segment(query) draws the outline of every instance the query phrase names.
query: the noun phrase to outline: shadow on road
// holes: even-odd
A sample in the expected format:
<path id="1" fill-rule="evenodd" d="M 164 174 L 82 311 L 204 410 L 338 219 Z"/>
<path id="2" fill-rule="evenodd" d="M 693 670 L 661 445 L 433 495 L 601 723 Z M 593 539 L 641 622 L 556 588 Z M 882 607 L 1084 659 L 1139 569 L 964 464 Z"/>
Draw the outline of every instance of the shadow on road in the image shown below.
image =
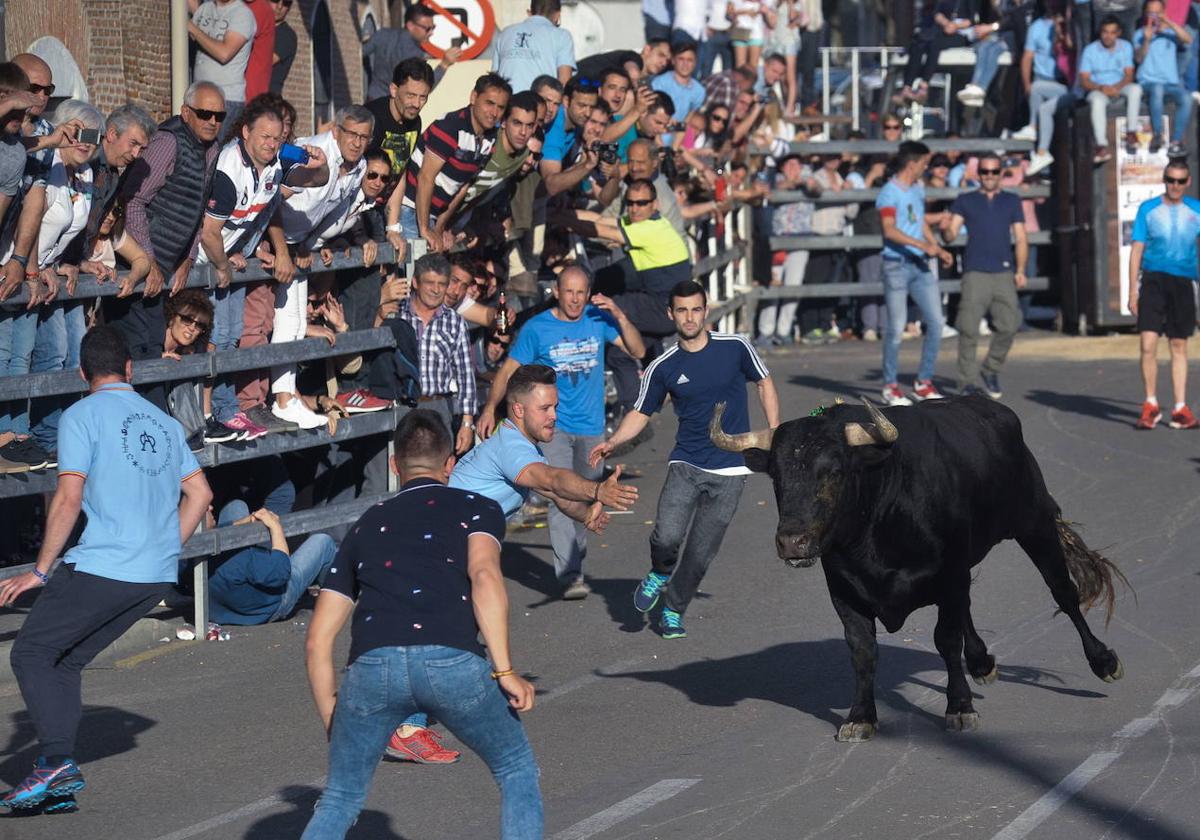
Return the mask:
<path id="1" fill-rule="evenodd" d="M 1030 401 L 1053 409 L 1108 421 L 1131 425 L 1137 419 L 1139 406 L 1127 400 L 1111 399 L 1084 394 L 1073 394 L 1036 389 L 1027 392 L 1026 396 Z"/>
<path id="2" fill-rule="evenodd" d="M 280 795 L 293 810 L 283 814 L 274 814 L 261 819 L 247 830 L 243 840 L 275 840 L 300 837 L 312 816 L 314 806 L 321 793 L 319 789 L 306 786 L 291 786 L 281 791 Z M 380 811 L 363 810 L 346 836 L 352 840 L 405 840 L 404 836 L 392 829 L 390 816 Z"/>
<path id="3" fill-rule="evenodd" d="M 863 372 L 862 379 L 873 384 L 865 385 L 849 382 L 845 380 L 809 374 L 790 375 L 787 380 L 788 384 L 808 388 L 822 392 L 822 400 L 827 394 L 830 402 L 838 396 L 848 402 L 860 402 L 865 397 L 878 404 L 881 400 L 882 372 L 878 367 Z M 949 395 L 958 394 L 957 382 L 954 378 L 935 375 L 933 381 L 935 385 L 943 394 Z M 911 383 L 906 379 L 902 379 L 902 385 L 906 390 Z"/>
<path id="4" fill-rule="evenodd" d="M 156 725 L 154 720 L 113 707 L 101 706 L 85 706 L 74 758 L 82 765 L 131 751 L 137 746 L 137 736 Z M 37 738 L 33 723 L 26 711 L 12 714 L 9 739 L 0 755 L 0 778 L 12 786 L 27 776 L 38 756 Z"/>

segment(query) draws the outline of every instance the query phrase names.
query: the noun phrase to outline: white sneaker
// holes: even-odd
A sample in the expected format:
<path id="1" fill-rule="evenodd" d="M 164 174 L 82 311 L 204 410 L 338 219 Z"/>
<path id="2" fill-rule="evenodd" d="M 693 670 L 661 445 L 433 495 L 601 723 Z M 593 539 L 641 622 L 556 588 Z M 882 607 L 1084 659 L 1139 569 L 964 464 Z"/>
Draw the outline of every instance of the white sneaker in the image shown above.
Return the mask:
<path id="1" fill-rule="evenodd" d="M 271 410 L 273 415 L 281 420 L 297 424 L 302 429 L 313 429 L 322 427 L 327 424 L 327 419 L 308 409 L 298 397 L 293 397 L 288 403 L 286 407 L 281 408 L 277 402 Z"/>
<path id="2" fill-rule="evenodd" d="M 990 336 L 992 333 L 989 326 L 986 318 L 980 320 L 979 333 L 980 336 Z"/>
<path id="3" fill-rule="evenodd" d="M 970 107 L 979 107 L 984 104 L 986 96 L 986 92 L 982 87 L 972 84 L 968 84 L 955 95 L 960 103 Z"/>
<path id="4" fill-rule="evenodd" d="M 1032 141 L 1037 139 L 1037 129 L 1032 123 L 1027 125 L 1013 134 L 1011 139 Z"/>
<path id="5" fill-rule="evenodd" d="M 941 334 L 941 338 L 951 338 L 958 335 L 958 331 L 948 323 L 943 325 Z"/>
<path id="6" fill-rule="evenodd" d="M 1027 176 L 1032 176 L 1040 172 L 1051 165 L 1055 158 L 1047 151 L 1035 151 L 1031 157 L 1026 173 Z"/>

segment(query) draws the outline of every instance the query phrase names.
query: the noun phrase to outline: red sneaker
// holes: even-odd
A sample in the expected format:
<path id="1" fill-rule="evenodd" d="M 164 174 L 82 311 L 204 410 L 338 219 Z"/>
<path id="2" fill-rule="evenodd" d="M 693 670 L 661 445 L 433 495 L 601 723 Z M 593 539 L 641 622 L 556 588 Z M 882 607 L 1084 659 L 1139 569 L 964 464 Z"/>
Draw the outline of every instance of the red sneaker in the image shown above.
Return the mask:
<path id="1" fill-rule="evenodd" d="M 340 394 L 336 398 L 336 402 L 349 414 L 376 412 L 393 406 L 390 401 L 376 397 L 364 389 L 360 389 Z"/>
<path id="2" fill-rule="evenodd" d="M 881 393 L 882 398 L 885 404 L 889 406 L 909 406 L 913 403 L 904 394 L 898 383 L 888 383 L 883 389 Z"/>
<path id="3" fill-rule="evenodd" d="M 931 380 L 915 380 L 912 392 L 912 397 L 918 401 L 943 399 L 943 395 L 936 389 Z"/>
<path id="4" fill-rule="evenodd" d="M 1199 427 L 1200 423 L 1186 404 L 1180 410 L 1172 412 L 1169 426 L 1173 429 L 1193 429 Z"/>
<path id="5" fill-rule="evenodd" d="M 1141 415 L 1136 424 L 1136 428 L 1148 430 L 1153 429 L 1162 418 L 1162 413 L 1158 404 L 1147 401 L 1143 405 Z"/>
<path id="6" fill-rule="evenodd" d="M 460 752 L 442 748 L 440 735 L 431 729 L 421 728 L 406 738 L 401 737 L 398 730 L 393 733 L 385 750 L 386 754 L 394 759 L 424 764 L 453 764 L 459 760 Z"/>

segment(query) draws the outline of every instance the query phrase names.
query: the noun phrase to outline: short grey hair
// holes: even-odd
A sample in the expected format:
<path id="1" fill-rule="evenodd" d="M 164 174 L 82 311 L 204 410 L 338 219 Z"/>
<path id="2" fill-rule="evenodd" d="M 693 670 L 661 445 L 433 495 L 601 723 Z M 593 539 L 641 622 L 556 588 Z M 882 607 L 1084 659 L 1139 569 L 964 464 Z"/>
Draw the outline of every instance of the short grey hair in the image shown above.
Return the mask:
<path id="1" fill-rule="evenodd" d="M 201 91 L 206 91 L 215 93 L 220 96 L 223 104 L 225 101 L 223 92 L 220 87 L 213 83 L 208 81 L 195 81 L 187 89 L 183 97 L 183 104 L 193 108 L 197 98 Z"/>
<path id="2" fill-rule="evenodd" d="M 85 101 L 74 99 L 69 99 L 60 103 L 55 110 L 54 117 L 54 125 L 59 126 L 73 120 L 79 121 L 83 127 L 90 129 L 100 129 L 104 126 L 105 120 L 103 114 L 93 105 Z"/>
<path id="3" fill-rule="evenodd" d="M 414 267 L 414 277 L 418 280 L 429 274 L 439 274 L 449 278 L 451 274 L 451 265 L 447 257 L 438 253 L 427 253 L 416 260 Z"/>
<path id="4" fill-rule="evenodd" d="M 339 127 L 343 126 L 345 122 L 366 123 L 370 125 L 373 131 L 374 125 L 374 116 L 371 111 L 361 105 L 346 105 L 336 111 L 335 116 L 335 124 Z"/>
<path id="5" fill-rule="evenodd" d="M 142 107 L 130 103 L 116 109 L 109 114 L 106 124 L 106 130 L 115 130 L 119 137 L 135 125 L 141 127 L 145 133 L 148 141 L 157 131 L 157 125 L 153 119 Z"/>

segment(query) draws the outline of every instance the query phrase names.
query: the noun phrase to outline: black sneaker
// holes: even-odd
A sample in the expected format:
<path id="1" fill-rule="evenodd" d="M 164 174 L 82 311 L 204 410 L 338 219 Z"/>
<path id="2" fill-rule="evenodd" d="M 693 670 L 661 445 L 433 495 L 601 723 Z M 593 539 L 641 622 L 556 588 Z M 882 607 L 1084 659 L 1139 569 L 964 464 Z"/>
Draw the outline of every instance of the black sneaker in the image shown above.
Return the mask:
<path id="1" fill-rule="evenodd" d="M 187 438 L 186 443 L 190 450 L 194 454 L 198 454 L 203 451 L 205 447 L 204 437 L 205 429 L 198 429 Z"/>
<path id="2" fill-rule="evenodd" d="M 213 417 L 209 416 L 205 421 L 205 426 L 203 432 L 203 443 L 207 445 L 212 444 L 216 444 L 229 443 L 240 439 L 240 433 L 223 425 Z"/>
<path id="3" fill-rule="evenodd" d="M 1185 158 L 1187 155 L 1187 150 L 1183 143 L 1176 141 L 1169 144 L 1167 152 L 1169 159 Z"/>
<path id="4" fill-rule="evenodd" d="M 264 406 L 256 406 L 244 411 L 245 415 L 256 425 L 266 428 L 269 433 L 277 433 L 298 431 L 300 427 L 296 423 L 280 419 L 271 410 Z"/>
<path id="5" fill-rule="evenodd" d="M 1001 399 L 1002 395 L 1002 391 L 997 374 L 983 372 L 980 377 L 985 391 L 989 397 L 995 400 Z"/>
<path id="6" fill-rule="evenodd" d="M 51 452 L 46 455 L 46 463 L 44 464 L 43 469 L 56 469 L 58 466 L 57 452 Z"/>
<path id="7" fill-rule="evenodd" d="M 14 440 L 0 449 L 0 455 L 8 461 L 28 465 L 30 469 L 38 469 L 45 468 L 48 464 L 48 453 L 37 444 L 32 437 L 21 440 Z"/>

